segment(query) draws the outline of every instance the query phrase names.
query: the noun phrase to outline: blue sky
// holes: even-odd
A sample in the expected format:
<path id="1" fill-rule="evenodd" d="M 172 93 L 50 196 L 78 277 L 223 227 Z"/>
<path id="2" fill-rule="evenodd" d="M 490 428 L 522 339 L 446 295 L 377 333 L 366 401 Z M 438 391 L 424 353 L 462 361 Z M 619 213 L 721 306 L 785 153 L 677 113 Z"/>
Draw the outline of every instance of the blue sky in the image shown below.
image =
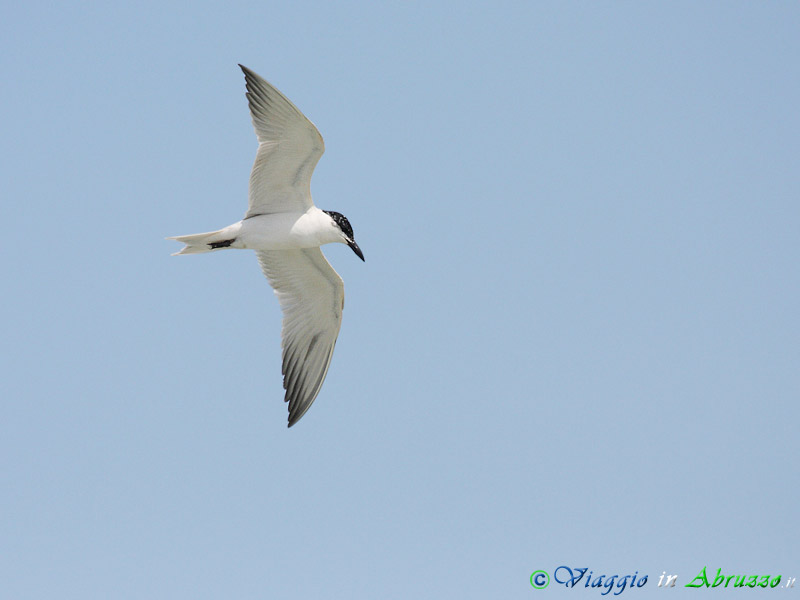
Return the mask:
<path id="1" fill-rule="evenodd" d="M 703 594 L 683 588 L 699 571 L 800 576 L 798 541 L 800 345 L 798 242 L 800 199 L 800 7 L 791 2 L 417 3 L 33 3 L 4 7 L 0 32 L 3 247 L 3 398 L 0 425 L 0 581 L 8 598 L 512 598 L 598 595 L 598 590 L 530 587 L 530 573 L 568 565 L 611 575 L 648 574 L 648 584 L 623 596 Z M 288 431 L 281 387 L 278 304 L 249 251 L 171 258 L 179 246 L 163 237 L 216 229 L 242 218 L 256 142 L 247 111 L 240 61 L 274 83 L 319 127 L 328 147 L 311 182 L 316 205 L 348 215 L 367 263 L 341 245 L 324 251 L 347 285 L 344 321 L 327 382 L 300 424 Z M 678 589 L 658 590 L 655 581 L 662 572 L 678 574 Z"/>

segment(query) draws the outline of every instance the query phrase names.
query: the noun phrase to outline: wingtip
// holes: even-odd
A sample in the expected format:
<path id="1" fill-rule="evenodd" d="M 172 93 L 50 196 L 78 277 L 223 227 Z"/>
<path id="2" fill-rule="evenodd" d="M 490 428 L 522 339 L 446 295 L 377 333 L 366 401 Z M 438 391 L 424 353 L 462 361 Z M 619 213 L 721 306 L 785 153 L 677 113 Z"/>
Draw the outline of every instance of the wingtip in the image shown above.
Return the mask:
<path id="1" fill-rule="evenodd" d="M 300 413 L 299 414 L 295 411 L 290 411 L 288 418 L 288 427 L 290 428 L 296 424 L 304 416 L 307 411 L 307 409 Z"/>

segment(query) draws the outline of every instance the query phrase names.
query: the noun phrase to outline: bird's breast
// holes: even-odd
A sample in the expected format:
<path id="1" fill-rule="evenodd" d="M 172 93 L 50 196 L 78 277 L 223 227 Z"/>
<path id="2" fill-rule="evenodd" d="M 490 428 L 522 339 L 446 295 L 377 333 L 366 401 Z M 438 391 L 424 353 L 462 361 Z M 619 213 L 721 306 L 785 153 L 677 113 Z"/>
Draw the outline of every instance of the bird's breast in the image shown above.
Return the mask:
<path id="1" fill-rule="evenodd" d="M 242 221 L 242 227 L 237 241 L 245 248 L 259 250 L 292 249 L 318 247 L 323 244 L 338 241 L 334 238 L 330 220 L 323 212 L 316 209 L 305 213 L 278 213 L 251 217 Z"/>

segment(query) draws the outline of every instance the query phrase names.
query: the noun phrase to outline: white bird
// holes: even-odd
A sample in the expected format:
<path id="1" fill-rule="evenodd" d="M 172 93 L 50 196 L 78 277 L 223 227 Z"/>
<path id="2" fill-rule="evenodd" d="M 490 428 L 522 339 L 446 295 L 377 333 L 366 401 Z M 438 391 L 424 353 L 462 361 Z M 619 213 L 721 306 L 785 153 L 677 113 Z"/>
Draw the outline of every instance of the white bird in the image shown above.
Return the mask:
<path id="1" fill-rule="evenodd" d="M 289 412 L 288 423 L 289 428 L 304 415 L 319 393 L 328 370 L 340 327 L 344 302 L 344 283 L 321 252 L 320 245 L 335 242 L 347 244 L 363 262 L 363 254 L 355 241 L 349 221 L 340 213 L 321 210 L 314 206 L 310 191 L 310 182 L 313 171 L 324 151 L 323 139 L 314 125 L 281 92 L 248 68 L 239 65 L 244 73 L 250 112 L 259 144 L 249 183 L 249 206 L 243 220 L 217 231 L 169 238 L 187 244 L 177 254 L 204 253 L 228 248 L 255 249 L 261 267 L 277 297 L 283 313 L 282 336 L 282 363 L 283 385 Z"/>

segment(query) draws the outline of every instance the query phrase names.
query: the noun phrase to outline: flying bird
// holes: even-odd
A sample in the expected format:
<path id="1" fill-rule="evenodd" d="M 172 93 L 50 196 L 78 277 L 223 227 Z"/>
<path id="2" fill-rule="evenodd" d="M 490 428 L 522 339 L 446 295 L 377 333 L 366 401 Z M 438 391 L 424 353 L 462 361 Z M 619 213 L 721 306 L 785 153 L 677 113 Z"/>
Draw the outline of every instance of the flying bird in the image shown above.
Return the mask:
<path id="1" fill-rule="evenodd" d="M 239 65 L 244 73 L 250 113 L 259 144 L 249 183 L 249 205 L 243 220 L 216 231 L 168 238 L 186 244 L 176 255 L 211 252 L 230 248 L 255 250 L 261 269 L 273 288 L 283 312 L 282 335 L 282 369 L 285 400 L 288 404 L 288 427 L 294 425 L 307 411 L 318 395 L 328 370 L 341 324 L 344 301 L 344 282 L 321 252 L 320 245 L 330 243 L 345 243 L 363 261 L 363 253 L 355 241 L 352 228 L 347 218 L 338 212 L 321 210 L 314 206 L 310 191 L 311 174 L 324 151 L 324 142 L 317 128 L 278 90 L 250 69 Z"/>

